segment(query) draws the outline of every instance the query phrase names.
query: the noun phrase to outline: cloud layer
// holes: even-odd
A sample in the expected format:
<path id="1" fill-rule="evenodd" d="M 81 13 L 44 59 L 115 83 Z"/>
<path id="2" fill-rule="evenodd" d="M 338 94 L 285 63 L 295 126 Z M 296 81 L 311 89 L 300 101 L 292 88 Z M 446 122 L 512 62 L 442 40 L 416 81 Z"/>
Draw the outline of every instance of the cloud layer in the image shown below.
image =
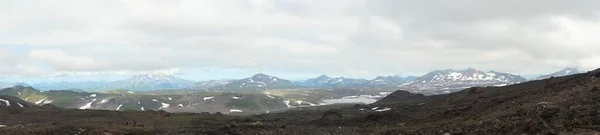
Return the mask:
<path id="1" fill-rule="evenodd" d="M 287 72 L 291 74 L 330 74 L 342 76 L 368 76 L 400 73 L 417 75 L 431 70 L 470 67 L 524 74 L 551 72 L 569 66 L 578 66 L 585 69 L 600 68 L 600 37 L 600 2 L 595 0 L 568 1 L 550 0 L 519 1 L 515 0 L 495 1 L 465 0 L 442 1 L 430 0 L 411 1 L 405 0 L 302 0 L 295 1 L 283 0 L 132 0 L 128 1 L 112 0 L 87 1 L 67 0 L 46 1 L 40 0 L 30 0 L 16 1 L 0 0 L 0 76 L 28 76 L 110 74 L 161 71 L 173 69 L 195 69 L 214 68 L 252 70 L 258 69 L 267 72 Z"/>

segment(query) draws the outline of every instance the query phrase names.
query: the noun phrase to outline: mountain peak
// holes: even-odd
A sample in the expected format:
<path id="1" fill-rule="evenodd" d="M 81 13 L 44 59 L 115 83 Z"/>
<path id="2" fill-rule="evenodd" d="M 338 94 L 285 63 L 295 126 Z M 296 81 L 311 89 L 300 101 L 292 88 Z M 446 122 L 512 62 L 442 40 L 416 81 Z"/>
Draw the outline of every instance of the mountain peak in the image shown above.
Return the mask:
<path id="1" fill-rule="evenodd" d="M 254 75 L 250 78 L 261 78 L 266 77 L 264 78 L 269 78 L 270 76 L 270 78 L 274 77 L 263 73 L 259 73 Z"/>
<path id="2" fill-rule="evenodd" d="M 466 72 L 471 73 L 478 72 L 482 72 L 474 68 L 470 67 L 469 68 L 462 70 L 459 71 L 462 72 Z"/>
<path id="3" fill-rule="evenodd" d="M 318 79 L 329 79 L 330 77 L 326 75 L 322 75 L 318 77 L 316 78 Z"/>

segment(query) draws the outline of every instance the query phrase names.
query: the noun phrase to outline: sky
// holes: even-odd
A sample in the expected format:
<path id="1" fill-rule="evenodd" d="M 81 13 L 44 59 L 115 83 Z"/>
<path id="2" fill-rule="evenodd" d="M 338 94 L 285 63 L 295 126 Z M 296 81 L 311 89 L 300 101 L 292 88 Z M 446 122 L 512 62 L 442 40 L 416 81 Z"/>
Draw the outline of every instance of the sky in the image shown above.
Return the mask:
<path id="1" fill-rule="evenodd" d="M 584 70 L 600 68 L 600 0 L 577 0 L 573 1 L 557 0 L 496 0 L 492 1 L 476 0 L 85 0 L 0 0 L 0 81 L 25 82 L 101 80 L 114 80 L 137 74 L 157 73 L 172 74 L 185 79 L 196 80 L 243 78 L 256 73 L 265 73 L 288 79 L 304 79 L 321 75 L 370 78 L 381 75 L 421 75 L 433 70 L 475 68 L 486 71 L 491 70 L 523 75 L 544 74 L 560 70 L 566 67 L 578 67 Z"/>

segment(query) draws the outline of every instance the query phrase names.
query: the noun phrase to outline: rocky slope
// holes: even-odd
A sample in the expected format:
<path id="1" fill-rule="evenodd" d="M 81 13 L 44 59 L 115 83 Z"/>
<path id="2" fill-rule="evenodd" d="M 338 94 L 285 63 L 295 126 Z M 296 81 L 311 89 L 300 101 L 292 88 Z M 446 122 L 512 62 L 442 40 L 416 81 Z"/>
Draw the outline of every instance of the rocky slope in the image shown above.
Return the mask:
<path id="1" fill-rule="evenodd" d="M 448 93 L 454 91 L 472 87 L 481 86 L 504 86 L 528 81 L 526 79 L 520 76 L 511 74 L 492 71 L 486 72 L 481 71 L 471 68 L 457 71 L 451 69 L 434 71 L 413 80 L 404 84 L 397 86 L 403 89 L 411 90 L 414 92 L 419 92 L 425 90 L 431 90 Z"/>

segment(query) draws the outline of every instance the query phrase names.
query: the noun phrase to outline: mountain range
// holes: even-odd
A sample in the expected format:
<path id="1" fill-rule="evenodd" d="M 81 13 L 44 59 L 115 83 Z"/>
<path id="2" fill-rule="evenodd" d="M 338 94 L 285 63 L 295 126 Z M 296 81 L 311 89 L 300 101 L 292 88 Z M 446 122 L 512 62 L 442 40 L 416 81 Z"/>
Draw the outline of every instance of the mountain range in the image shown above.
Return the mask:
<path id="1" fill-rule="evenodd" d="M 186 89 L 192 87 L 195 83 L 191 81 L 175 77 L 171 75 L 159 74 L 148 74 L 144 75 L 136 75 L 124 80 L 116 81 L 96 81 L 74 82 L 55 82 L 37 83 L 30 85 L 36 89 L 45 90 L 72 90 L 95 91 L 108 90 L 123 89 L 141 91 L 157 90 L 170 89 Z"/>
<path id="2" fill-rule="evenodd" d="M 284 89 L 307 88 L 324 88 L 328 89 L 339 88 L 398 88 L 419 91 L 427 90 L 446 91 L 450 91 L 479 86 L 500 86 L 513 84 L 527 81 L 527 79 L 517 75 L 493 71 L 485 72 L 470 68 L 463 70 L 439 70 L 431 72 L 419 77 L 410 76 L 406 77 L 398 76 L 380 76 L 370 80 L 358 78 L 335 77 L 335 78 L 324 75 L 302 81 L 292 81 L 261 73 L 243 79 L 221 80 L 213 80 L 196 82 L 175 77 L 171 75 L 159 74 L 136 75 L 124 80 L 116 81 L 96 81 L 74 82 L 55 82 L 37 83 L 30 85 L 35 88 L 42 90 L 66 90 L 93 91 L 116 90 L 121 89 L 139 91 L 178 89 L 205 90 L 222 90 L 227 91 L 250 90 Z M 541 76 L 534 80 L 548 78 L 554 76 L 564 76 L 581 72 L 576 68 L 566 68 L 562 70 L 551 74 Z M 5 88 L 19 85 L 30 86 L 23 83 L 4 83 L 0 82 L 0 88 Z"/>

